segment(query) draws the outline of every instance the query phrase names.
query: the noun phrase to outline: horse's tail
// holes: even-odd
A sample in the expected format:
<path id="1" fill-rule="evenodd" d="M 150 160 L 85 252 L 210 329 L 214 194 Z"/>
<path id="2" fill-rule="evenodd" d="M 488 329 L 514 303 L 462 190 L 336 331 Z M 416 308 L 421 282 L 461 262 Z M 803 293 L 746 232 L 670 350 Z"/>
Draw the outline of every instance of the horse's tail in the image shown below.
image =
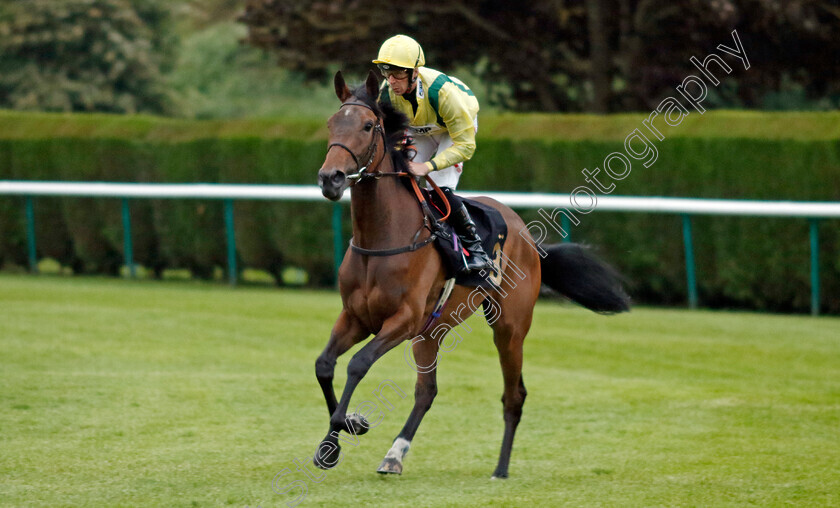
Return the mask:
<path id="1" fill-rule="evenodd" d="M 541 259 L 542 282 L 577 303 L 595 312 L 607 314 L 630 311 L 630 298 L 621 286 L 621 277 L 615 269 L 591 253 L 586 247 L 572 243 L 564 243 L 545 247 L 547 255 Z"/>

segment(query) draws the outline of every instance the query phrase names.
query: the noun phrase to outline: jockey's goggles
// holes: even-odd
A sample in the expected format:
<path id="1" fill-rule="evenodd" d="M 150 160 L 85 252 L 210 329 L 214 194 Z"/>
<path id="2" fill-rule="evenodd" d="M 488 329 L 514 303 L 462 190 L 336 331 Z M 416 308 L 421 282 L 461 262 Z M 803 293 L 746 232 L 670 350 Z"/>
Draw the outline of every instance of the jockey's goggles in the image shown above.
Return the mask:
<path id="1" fill-rule="evenodd" d="M 378 64 L 378 67 L 383 76 L 387 79 L 387 78 L 392 76 L 397 79 L 404 79 L 408 77 L 412 69 L 409 69 L 388 64 Z"/>

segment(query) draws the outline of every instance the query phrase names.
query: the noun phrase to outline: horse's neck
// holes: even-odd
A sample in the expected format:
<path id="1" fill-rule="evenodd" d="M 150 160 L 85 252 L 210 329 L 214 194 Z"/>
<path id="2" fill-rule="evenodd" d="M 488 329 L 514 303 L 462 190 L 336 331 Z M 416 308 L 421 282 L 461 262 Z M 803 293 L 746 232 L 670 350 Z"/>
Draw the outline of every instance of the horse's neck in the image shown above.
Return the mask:
<path id="1" fill-rule="evenodd" d="M 410 244 L 415 234 L 422 224 L 422 214 L 414 196 L 405 186 L 400 177 L 389 176 L 373 181 L 358 182 L 351 191 L 351 203 L 354 243 L 359 246 L 368 249 L 382 249 L 402 246 Z M 378 169 L 384 172 L 391 172 L 393 168 L 389 154 Z"/>

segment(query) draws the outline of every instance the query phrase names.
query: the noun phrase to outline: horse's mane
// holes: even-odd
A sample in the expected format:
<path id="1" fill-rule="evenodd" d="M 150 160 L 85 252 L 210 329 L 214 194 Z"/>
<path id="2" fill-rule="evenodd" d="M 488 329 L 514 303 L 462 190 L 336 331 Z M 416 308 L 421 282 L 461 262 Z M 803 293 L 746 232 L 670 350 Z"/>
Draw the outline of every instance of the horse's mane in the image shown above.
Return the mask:
<path id="1" fill-rule="evenodd" d="M 408 169 L 408 151 L 400 149 L 403 145 L 406 130 L 410 122 L 407 116 L 393 107 L 390 103 L 379 103 L 376 97 L 370 97 L 367 92 L 364 84 L 351 90 L 352 95 L 360 101 L 370 107 L 382 121 L 388 150 L 391 155 L 394 165 L 394 169 L 399 172 L 406 172 Z"/>

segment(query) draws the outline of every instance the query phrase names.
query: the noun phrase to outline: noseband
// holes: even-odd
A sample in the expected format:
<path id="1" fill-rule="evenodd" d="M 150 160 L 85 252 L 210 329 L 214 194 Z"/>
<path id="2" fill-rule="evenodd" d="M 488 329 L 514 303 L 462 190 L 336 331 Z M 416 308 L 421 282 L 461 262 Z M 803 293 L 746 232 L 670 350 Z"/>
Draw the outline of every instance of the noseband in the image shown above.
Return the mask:
<path id="1" fill-rule="evenodd" d="M 378 115 L 375 110 L 368 105 L 361 102 L 346 102 L 341 105 L 339 109 L 348 106 L 360 106 L 368 109 L 376 115 L 377 121 L 373 130 L 371 142 L 362 158 L 369 157 L 363 167 L 360 160 L 352 150 L 342 143 L 334 142 L 329 145 L 328 150 L 336 146 L 342 148 L 350 154 L 356 164 L 356 168 L 355 172 L 347 176 L 347 180 L 356 180 L 360 179 L 373 162 L 377 151 L 378 134 L 382 136 L 384 151 L 383 159 L 387 154 L 387 149 L 384 132 Z"/>

